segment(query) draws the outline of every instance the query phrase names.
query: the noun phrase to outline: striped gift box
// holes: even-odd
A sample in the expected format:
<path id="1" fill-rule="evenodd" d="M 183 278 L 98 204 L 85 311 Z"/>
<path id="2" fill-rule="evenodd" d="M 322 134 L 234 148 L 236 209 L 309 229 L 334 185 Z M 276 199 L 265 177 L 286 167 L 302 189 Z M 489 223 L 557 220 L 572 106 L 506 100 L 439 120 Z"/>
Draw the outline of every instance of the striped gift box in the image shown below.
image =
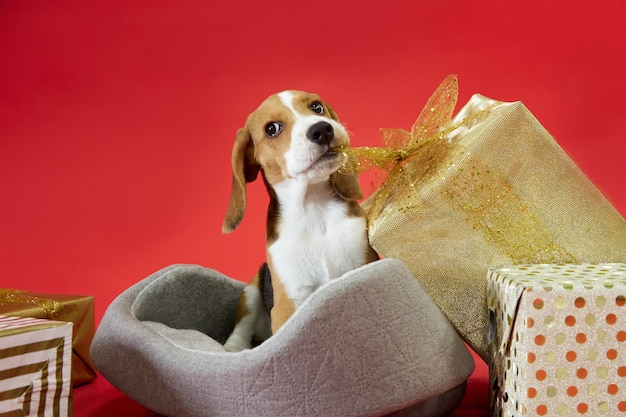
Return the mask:
<path id="1" fill-rule="evenodd" d="M 0 417 L 34 416 L 41 417 L 64 417 L 72 415 L 71 365 L 72 349 L 72 323 L 29 318 L 0 316 Z"/>

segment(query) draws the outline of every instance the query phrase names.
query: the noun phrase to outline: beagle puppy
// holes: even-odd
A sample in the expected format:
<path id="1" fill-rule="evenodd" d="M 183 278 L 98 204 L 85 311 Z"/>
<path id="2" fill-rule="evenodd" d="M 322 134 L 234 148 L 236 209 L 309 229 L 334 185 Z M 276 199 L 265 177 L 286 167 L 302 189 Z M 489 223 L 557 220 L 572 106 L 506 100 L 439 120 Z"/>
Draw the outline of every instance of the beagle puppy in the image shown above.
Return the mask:
<path id="1" fill-rule="evenodd" d="M 317 95 L 299 91 L 285 91 L 268 97 L 247 119 L 245 126 L 238 130 L 232 154 L 233 178 L 230 203 L 223 224 L 223 233 L 229 233 L 236 229 L 243 217 L 246 207 L 246 184 L 255 180 L 260 171 L 270 197 L 266 229 L 266 263 L 255 277 L 244 289 L 240 297 L 235 328 L 225 344 L 226 351 L 238 351 L 250 348 L 252 339 L 264 340 L 277 331 L 303 302 L 321 285 L 353 269 L 378 259 L 377 253 L 369 246 L 365 214 L 358 201 L 363 195 L 356 176 L 339 172 L 345 157 L 333 149 L 349 145 L 349 136 L 330 106 Z"/>

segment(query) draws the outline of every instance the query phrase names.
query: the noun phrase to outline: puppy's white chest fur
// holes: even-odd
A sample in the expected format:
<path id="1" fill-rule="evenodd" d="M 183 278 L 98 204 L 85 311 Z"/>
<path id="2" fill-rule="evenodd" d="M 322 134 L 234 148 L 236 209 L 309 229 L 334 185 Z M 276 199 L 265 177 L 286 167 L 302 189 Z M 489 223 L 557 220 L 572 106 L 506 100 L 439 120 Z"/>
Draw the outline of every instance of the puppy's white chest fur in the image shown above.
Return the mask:
<path id="1" fill-rule="evenodd" d="M 293 179 L 281 182 L 274 187 L 279 203 L 278 238 L 268 249 L 268 253 L 271 258 L 274 271 L 280 278 L 290 299 L 294 302 L 296 308 L 314 291 L 321 285 L 332 279 L 339 277 L 348 271 L 364 264 L 366 253 L 366 219 L 361 216 L 350 216 L 344 202 L 337 200 L 330 185 L 326 183 L 310 184 Z"/>

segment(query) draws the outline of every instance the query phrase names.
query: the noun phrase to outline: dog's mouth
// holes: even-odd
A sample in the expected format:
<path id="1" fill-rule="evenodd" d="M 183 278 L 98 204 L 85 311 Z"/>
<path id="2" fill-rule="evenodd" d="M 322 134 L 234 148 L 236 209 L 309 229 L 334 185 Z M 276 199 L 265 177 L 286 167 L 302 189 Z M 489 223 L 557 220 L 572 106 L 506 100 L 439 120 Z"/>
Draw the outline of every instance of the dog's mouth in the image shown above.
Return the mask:
<path id="1" fill-rule="evenodd" d="M 339 157 L 339 153 L 331 149 L 329 149 L 318 157 L 309 168 L 310 169 L 322 168 L 329 164 Z"/>
<path id="2" fill-rule="evenodd" d="M 320 156 L 316 162 L 323 161 L 329 159 L 333 159 L 337 157 L 338 156 L 338 152 L 332 149 L 330 149 L 328 150 Z"/>

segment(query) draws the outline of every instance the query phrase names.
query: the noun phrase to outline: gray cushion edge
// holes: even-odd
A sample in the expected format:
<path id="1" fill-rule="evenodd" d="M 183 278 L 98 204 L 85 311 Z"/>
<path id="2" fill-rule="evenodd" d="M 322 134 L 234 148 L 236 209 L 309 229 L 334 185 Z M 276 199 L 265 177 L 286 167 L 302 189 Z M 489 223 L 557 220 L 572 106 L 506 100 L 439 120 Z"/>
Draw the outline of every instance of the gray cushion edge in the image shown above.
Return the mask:
<path id="1" fill-rule="evenodd" d="M 429 398 L 407 407 L 385 415 L 385 417 L 443 417 L 448 415 L 457 408 L 463 399 L 466 391 L 467 383 L 466 381 L 441 394 Z"/>

